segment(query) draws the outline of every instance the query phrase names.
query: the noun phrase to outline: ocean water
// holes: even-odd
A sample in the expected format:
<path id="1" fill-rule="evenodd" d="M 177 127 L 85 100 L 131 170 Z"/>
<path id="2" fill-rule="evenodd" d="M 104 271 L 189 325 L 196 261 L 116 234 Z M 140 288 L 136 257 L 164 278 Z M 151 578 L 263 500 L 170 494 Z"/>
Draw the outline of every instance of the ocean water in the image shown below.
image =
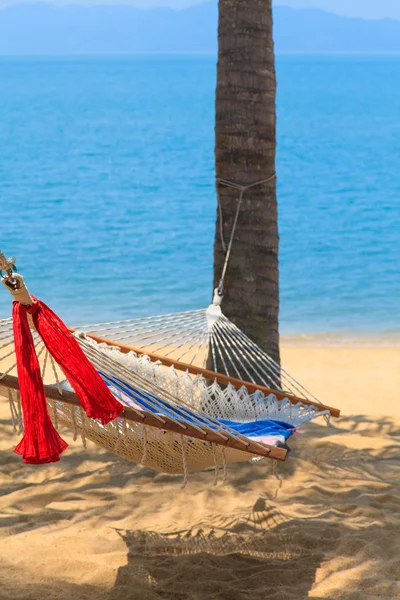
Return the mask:
<path id="1" fill-rule="evenodd" d="M 71 324 L 177 311 L 206 306 L 211 299 L 212 251 L 216 205 L 213 157 L 214 99 L 216 69 L 214 57 L 0 58 L 0 248 L 7 254 L 14 254 L 31 292 L 47 302 Z M 278 146 L 277 163 L 280 237 L 281 331 L 287 334 L 330 332 L 369 333 L 400 333 L 400 57 L 322 57 L 286 56 L 277 58 L 278 96 Z M 0 292 L 0 317 L 10 315 L 10 297 Z"/>

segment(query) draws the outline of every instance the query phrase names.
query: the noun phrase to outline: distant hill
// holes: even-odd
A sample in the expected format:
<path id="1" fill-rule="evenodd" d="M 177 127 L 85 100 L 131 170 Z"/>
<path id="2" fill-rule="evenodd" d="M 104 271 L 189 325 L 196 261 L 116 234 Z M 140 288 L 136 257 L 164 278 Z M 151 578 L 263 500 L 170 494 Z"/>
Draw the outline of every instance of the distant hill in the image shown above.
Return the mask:
<path id="1" fill-rule="evenodd" d="M 48 4 L 34 4 L 16 5 L 0 9 L 0 54 L 59 54 L 82 53 L 114 53 L 215 52 L 217 47 L 217 0 L 178 11 L 164 8 L 143 10 L 128 6 L 79 6 L 75 5 L 55 6 Z M 295 9 L 277 6 L 274 11 L 275 28 L 274 33 L 277 52 L 337 53 L 342 52 L 400 52 L 400 22 L 387 19 L 374 21 L 341 17 L 324 11 L 311 9 Z"/>

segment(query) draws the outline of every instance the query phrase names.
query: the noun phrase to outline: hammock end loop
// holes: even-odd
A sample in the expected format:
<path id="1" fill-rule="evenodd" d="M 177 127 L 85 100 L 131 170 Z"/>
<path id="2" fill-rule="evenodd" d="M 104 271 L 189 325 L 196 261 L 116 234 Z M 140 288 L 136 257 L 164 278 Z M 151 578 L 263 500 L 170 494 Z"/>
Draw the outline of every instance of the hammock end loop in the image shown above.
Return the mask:
<path id="1" fill-rule="evenodd" d="M 218 287 L 214 289 L 213 304 L 217 306 L 221 306 L 223 300 L 224 290 L 224 283 L 221 279 L 218 286 Z"/>
<path id="2" fill-rule="evenodd" d="M 11 273 L 7 271 L 7 275 L 2 277 L 1 280 L 2 283 L 7 289 L 13 297 L 13 299 L 23 305 L 28 306 L 32 306 L 33 302 L 32 298 L 24 281 L 23 277 L 19 274 L 15 272 Z"/>

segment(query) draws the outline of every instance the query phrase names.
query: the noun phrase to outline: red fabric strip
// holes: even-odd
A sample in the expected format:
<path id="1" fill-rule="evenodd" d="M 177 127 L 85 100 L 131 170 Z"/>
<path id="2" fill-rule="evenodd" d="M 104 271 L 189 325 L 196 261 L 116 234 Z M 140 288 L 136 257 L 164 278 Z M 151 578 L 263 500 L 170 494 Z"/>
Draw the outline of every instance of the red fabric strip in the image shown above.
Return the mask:
<path id="1" fill-rule="evenodd" d="M 68 445 L 59 435 L 53 425 L 49 414 L 39 365 L 28 320 L 27 313 L 31 314 L 34 325 L 49 352 L 62 369 L 77 395 L 88 417 L 101 420 L 103 425 L 116 418 L 124 409 L 123 405 L 113 396 L 68 329 L 55 313 L 42 302 L 32 297 L 33 302 L 32 306 L 21 305 L 18 301 L 13 303 L 13 319 L 14 339 L 21 399 L 24 421 L 24 436 L 14 451 L 23 456 L 24 463 L 39 464 L 56 462 Z"/>
<path id="2" fill-rule="evenodd" d="M 69 446 L 59 435 L 53 425 L 49 414 L 41 376 L 39 362 L 36 354 L 27 316 L 26 307 L 17 302 L 13 302 L 13 320 L 14 340 L 21 399 L 24 421 L 24 436 L 15 449 L 16 453 L 22 456 L 25 463 L 32 464 L 40 464 L 56 462 L 60 459 L 60 454 Z"/>
<path id="3" fill-rule="evenodd" d="M 76 340 L 62 321 L 46 304 L 33 298 L 34 303 L 31 307 L 27 307 L 27 311 L 32 314 L 34 325 L 50 353 L 63 371 L 78 397 L 88 417 L 101 420 L 103 425 L 116 418 L 124 409 L 123 405 L 114 397 L 96 370 L 89 361 Z"/>

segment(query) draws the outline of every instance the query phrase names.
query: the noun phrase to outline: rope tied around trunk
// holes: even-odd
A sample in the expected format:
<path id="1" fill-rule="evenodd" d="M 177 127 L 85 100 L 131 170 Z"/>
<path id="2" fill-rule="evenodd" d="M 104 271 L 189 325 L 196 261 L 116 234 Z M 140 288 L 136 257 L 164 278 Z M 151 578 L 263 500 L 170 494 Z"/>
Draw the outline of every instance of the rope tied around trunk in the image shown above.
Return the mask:
<path id="1" fill-rule="evenodd" d="M 250 189 L 264 184 L 276 178 L 276 174 L 275 172 L 269 177 L 245 186 L 231 181 L 219 178 L 216 180 L 217 184 L 227 187 L 229 187 L 240 192 L 232 229 L 229 240 L 228 246 L 226 246 L 223 231 L 223 218 L 222 207 L 218 196 L 218 204 L 220 228 L 220 235 L 222 248 L 225 253 L 225 259 L 218 287 L 218 292 L 222 297 L 224 288 L 224 282 L 230 258 L 231 251 L 237 226 L 239 215 L 245 192 Z"/>

